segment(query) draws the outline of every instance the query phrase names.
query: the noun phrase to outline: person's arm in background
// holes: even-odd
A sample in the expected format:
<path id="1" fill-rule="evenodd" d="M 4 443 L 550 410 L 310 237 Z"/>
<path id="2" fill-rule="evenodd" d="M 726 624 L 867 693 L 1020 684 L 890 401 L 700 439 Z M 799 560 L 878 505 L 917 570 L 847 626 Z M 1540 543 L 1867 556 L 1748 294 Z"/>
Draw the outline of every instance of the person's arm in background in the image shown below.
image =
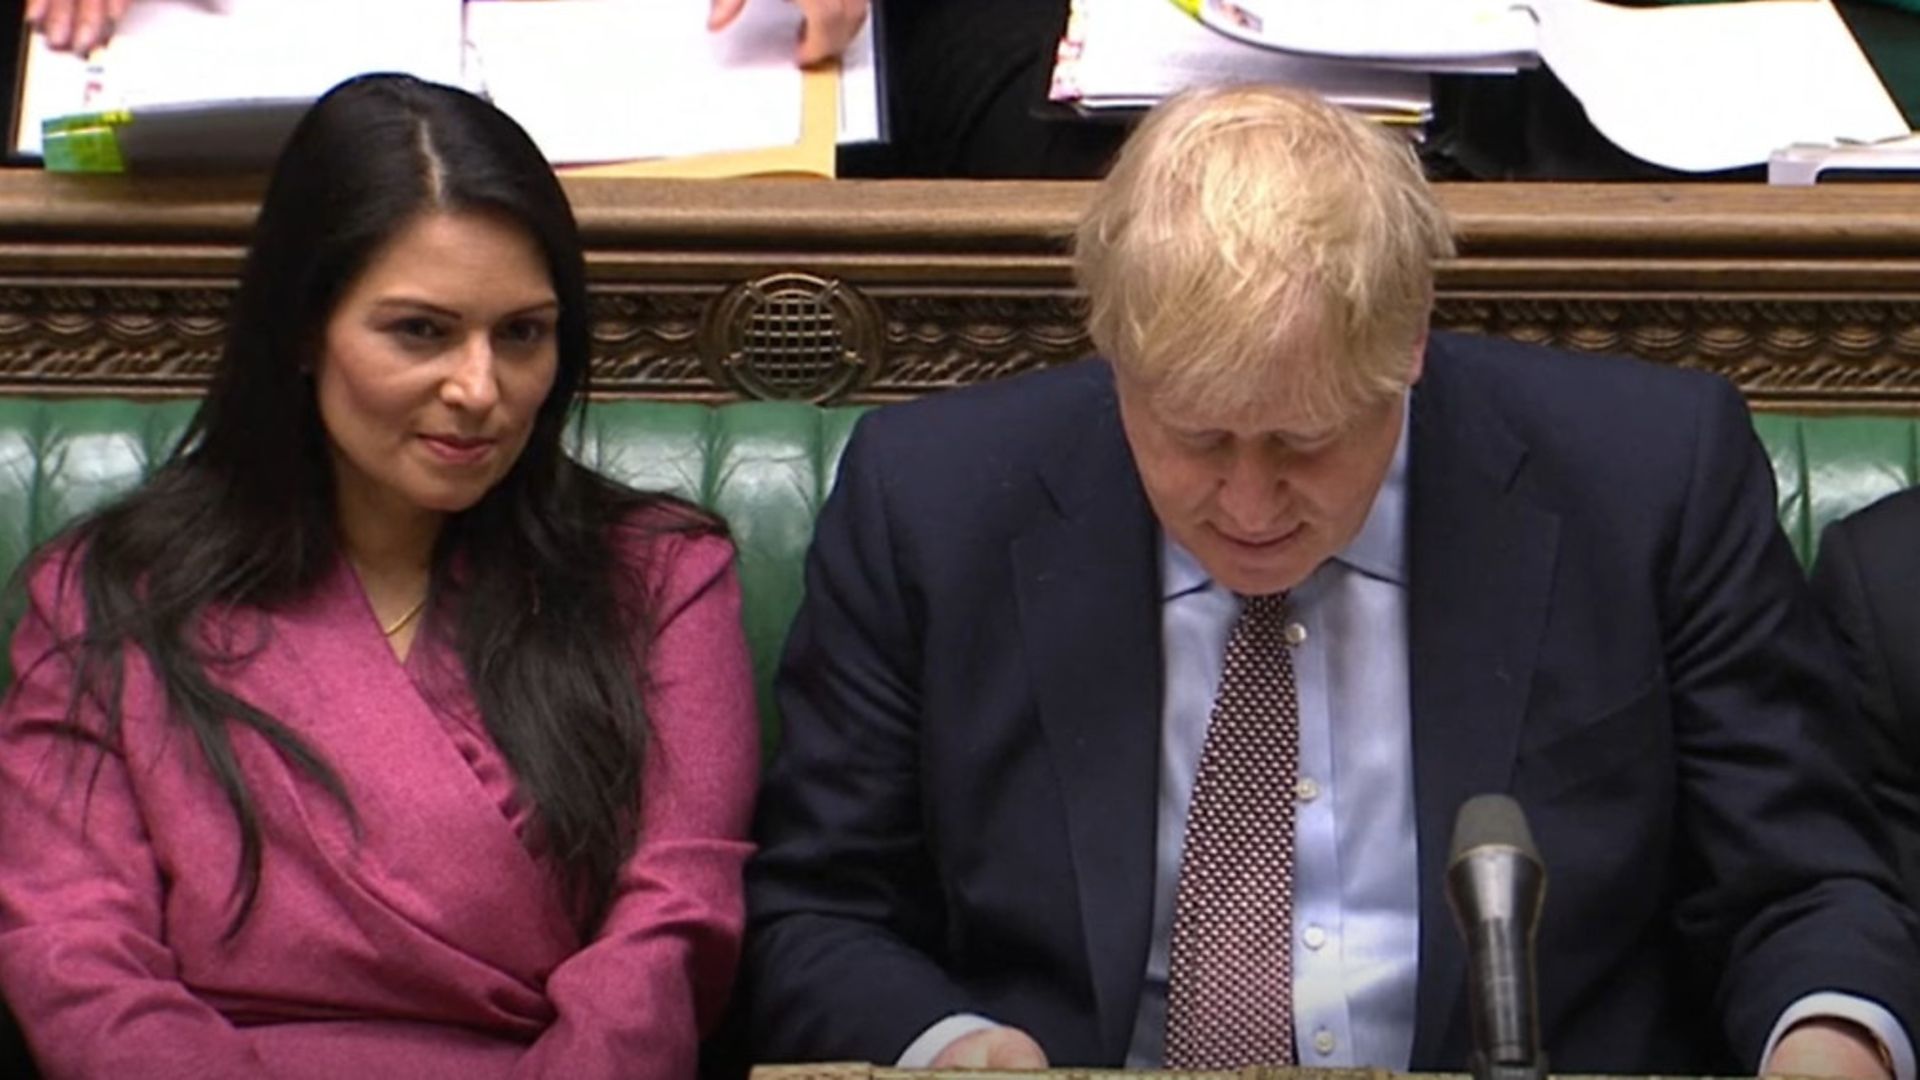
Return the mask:
<path id="1" fill-rule="evenodd" d="M 43 34 L 49 46 L 57 50 L 69 50 L 83 55 L 96 47 L 106 44 L 125 15 L 131 0 L 26 0 L 25 21 Z"/>
<path id="2" fill-rule="evenodd" d="M 802 65 L 811 65 L 839 56 L 860 29 L 867 16 L 869 0 L 791 0 L 801 12 L 804 22 L 796 53 L 796 61 Z M 748 0 L 710 0 L 709 30 L 719 31 L 732 24 L 743 11 Z M 126 0 L 114 0 L 123 5 Z"/>
<path id="3" fill-rule="evenodd" d="M 1736 390 L 1717 383 L 1684 427 L 1695 439 L 1686 503 L 1666 568 L 1667 659 L 1681 790 L 1679 833 L 1701 864 L 1693 887 L 1677 898 L 1672 919 L 1683 940 L 1720 972 L 1716 997 L 1730 1048 L 1757 1073 L 1914 1078 L 1911 1030 L 1920 1008 L 1912 977 L 1916 920 L 1898 893 L 1884 855 L 1882 826 L 1843 763 L 1852 707 L 1841 680 L 1845 670 L 1821 625 L 1802 573 L 1778 527 L 1771 470 Z"/>
<path id="4" fill-rule="evenodd" d="M 984 1010 L 936 959 L 947 934 L 942 890 L 925 831 L 920 688 L 922 617 L 912 610 L 916 569 L 904 565 L 888 503 L 896 484 L 886 467 L 896 453 L 882 437 L 885 410 L 863 417 L 849 442 L 807 555 L 803 597 L 790 629 L 776 684 L 782 722 L 781 741 L 760 796 L 756 834 L 762 846 L 747 871 L 749 927 L 743 967 L 755 1060 L 765 1062 L 840 1060 L 894 1061 L 941 1019 Z"/>
<path id="5" fill-rule="evenodd" d="M 1813 591 L 1848 660 L 1861 721 L 1855 767 L 1866 780 L 1868 792 L 1893 831 L 1897 864 L 1910 901 L 1920 907 L 1920 712 L 1912 708 L 1914 679 L 1909 673 L 1920 623 L 1914 604 L 1920 590 L 1920 488 L 1893 497 L 1831 525 L 1824 531 L 1811 577 Z"/>

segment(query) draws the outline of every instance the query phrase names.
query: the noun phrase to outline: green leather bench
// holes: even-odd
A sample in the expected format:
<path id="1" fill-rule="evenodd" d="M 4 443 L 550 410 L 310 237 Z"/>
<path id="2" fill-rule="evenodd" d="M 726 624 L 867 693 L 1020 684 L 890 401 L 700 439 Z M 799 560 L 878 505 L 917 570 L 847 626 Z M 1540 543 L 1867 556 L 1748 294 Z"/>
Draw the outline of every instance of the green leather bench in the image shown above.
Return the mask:
<path id="1" fill-rule="evenodd" d="M 639 487 L 670 490 L 714 509 L 729 520 L 739 552 L 746 629 L 754 660 L 764 738 L 769 746 L 778 731 L 768 686 L 789 619 L 800 599 L 802 556 L 859 408 L 757 403 L 713 406 L 616 401 L 590 406 L 581 434 L 580 457 L 595 468 Z M 27 552 L 66 522 L 133 486 L 174 446 L 196 403 L 189 401 L 0 397 L 0 580 L 9 579 Z M 1755 420 L 1778 477 L 1780 519 L 1803 563 L 1809 564 L 1824 524 L 1891 491 L 1920 481 L 1920 421 L 1905 418 L 1762 415 Z M 10 1018 L 0 1008 L 0 1075 L 31 1075 L 33 1070 Z M 15 613 L 0 607 L 0 635 L 9 636 Z M 0 691 L 10 676 L 0 649 Z"/>
<path id="2" fill-rule="evenodd" d="M 587 411 L 579 455 L 590 465 L 635 486 L 673 491 L 724 514 L 739 547 L 745 622 L 759 684 L 763 728 L 769 743 L 777 730 L 767 685 L 800 591 L 800 568 L 814 517 L 828 491 L 841 450 L 862 408 L 759 403 L 716 406 L 624 401 L 593 404 Z M 176 441 L 196 404 L 189 400 L 54 399 L 0 396 L 0 580 L 10 575 L 27 552 L 66 522 L 136 484 Z M 1778 476 L 1780 518 L 1803 562 L 1810 564 L 1820 530 L 1828 521 L 1920 479 L 1920 421 L 1910 418 L 1761 415 L 1755 421 Z M 11 630 L 10 612 L 0 612 L 0 631 Z M 0 688 L 9 676 L 0 658 Z"/>
<path id="3" fill-rule="evenodd" d="M 863 408 L 744 402 L 718 407 L 636 401 L 594 403 L 586 410 L 577 455 L 592 467 L 640 488 L 674 492 L 723 514 L 738 546 L 746 631 L 752 647 L 763 725 L 769 740 L 776 729 L 767 689 L 788 622 L 799 602 L 801 559 L 847 438 Z M 0 583 L 9 580 L 23 557 L 65 523 L 136 485 L 174 446 L 198 403 L 193 400 L 133 400 L 96 397 L 60 399 L 0 395 Z M 0 632 L 9 637 L 16 612 L 0 608 Z M 11 676 L 5 651 L 0 649 L 0 690 Z"/>

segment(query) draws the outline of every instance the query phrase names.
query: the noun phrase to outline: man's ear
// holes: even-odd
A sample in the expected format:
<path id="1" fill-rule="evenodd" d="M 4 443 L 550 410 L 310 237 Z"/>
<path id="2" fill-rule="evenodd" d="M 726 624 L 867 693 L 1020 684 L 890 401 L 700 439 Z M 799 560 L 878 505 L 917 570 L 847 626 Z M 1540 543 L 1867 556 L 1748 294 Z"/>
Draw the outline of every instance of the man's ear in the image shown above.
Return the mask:
<path id="1" fill-rule="evenodd" d="M 1424 369 L 1424 358 L 1428 343 L 1429 333 L 1427 329 L 1423 328 L 1412 345 L 1412 355 L 1407 373 L 1406 385 L 1410 387 L 1416 384 L 1422 376 Z"/>

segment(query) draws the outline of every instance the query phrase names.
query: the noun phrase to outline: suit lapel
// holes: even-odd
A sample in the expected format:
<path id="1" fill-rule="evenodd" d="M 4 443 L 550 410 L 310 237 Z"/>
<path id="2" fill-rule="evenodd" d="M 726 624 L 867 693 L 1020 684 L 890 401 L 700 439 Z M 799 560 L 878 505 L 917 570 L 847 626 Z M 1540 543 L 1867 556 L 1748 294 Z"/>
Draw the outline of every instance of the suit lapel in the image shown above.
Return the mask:
<path id="1" fill-rule="evenodd" d="M 1410 670 L 1416 803 L 1419 829 L 1420 945 L 1416 1030 L 1412 1056 L 1414 1070 L 1461 1064 L 1468 1048 L 1464 1009 L 1464 953 L 1444 893 L 1443 878 L 1454 815 L 1466 797 L 1509 789 L 1526 698 L 1547 613 L 1558 534 L 1558 518 L 1516 492 L 1527 449 L 1484 404 L 1485 394 L 1435 350 L 1414 397 L 1410 430 Z"/>
<path id="2" fill-rule="evenodd" d="M 1022 535 L 1014 544 L 1020 630 L 1036 689 L 1042 728 L 1060 780 L 1081 922 L 1096 1008 L 1101 1055 L 1114 1061 L 1126 1054 L 1147 959 L 1153 886 L 1162 680 L 1155 526 L 1121 432 L 1108 388 L 1101 411 L 1074 453 L 1042 472 L 1061 516 Z"/>

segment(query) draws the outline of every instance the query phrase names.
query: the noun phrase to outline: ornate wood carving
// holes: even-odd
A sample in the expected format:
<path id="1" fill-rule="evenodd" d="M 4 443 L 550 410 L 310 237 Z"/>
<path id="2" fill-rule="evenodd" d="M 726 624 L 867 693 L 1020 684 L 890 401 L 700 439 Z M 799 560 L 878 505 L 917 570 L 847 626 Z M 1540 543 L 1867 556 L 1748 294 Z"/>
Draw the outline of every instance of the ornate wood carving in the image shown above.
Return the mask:
<path id="1" fill-rule="evenodd" d="M 1008 375 L 1090 352 L 1065 242 L 1089 185 L 1044 183 L 570 180 L 592 271 L 596 386 L 604 393 L 714 399 L 747 395 L 886 400 Z M 1920 410 L 1920 216 L 1911 213 L 1920 189 L 1902 185 L 1791 189 L 1722 185 L 1478 185 L 1441 188 L 1461 235 L 1461 256 L 1441 267 L 1436 325 L 1716 370 L 1734 380 L 1761 406 Z M 217 355 L 259 185 L 255 180 L 82 179 L 0 170 L 0 391 L 182 393 L 202 386 Z M 793 341 L 765 332 L 748 345 L 741 320 L 775 294 L 810 321 L 781 323 L 837 335 L 798 367 Z M 777 338 L 787 358 L 770 368 Z"/>
<path id="2" fill-rule="evenodd" d="M 596 358 L 591 381 L 597 391 L 610 394 L 651 394 L 665 396 L 700 396 L 716 390 L 699 357 L 697 342 L 701 322 L 711 297 L 711 291 L 622 292 L 595 294 L 591 335 Z"/>
<path id="3" fill-rule="evenodd" d="M 1084 301 L 1065 291 L 1037 291 L 1032 293 L 994 296 L 900 296 L 885 300 L 887 361 L 870 389 L 872 397 L 903 397 L 1014 374 L 1082 357 L 1094 350 L 1084 328 Z"/>
<path id="4" fill-rule="evenodd" d="M 858 288 L 845 282 L 810 274 L 788 272 L 769 275 L 735 285 L 708 307 L 701 329 L 700 354 L 715 382 L 756 399 L 823 401 L 842 399 L 873 379 L 885 364 L 878 307 Z"/>
<path id="5" fill-rule="evenodd" d="M 1920 299 L 1819 298 L 1629 297 L 1599 299 L 1579 297 L 1442 297 L 1436 308 L 1436 325 L 1591 352 L 1622 353 L 1716 372 L 1733 381 L 1756 403 L 1802 407 L 1910 407 L 1920 402 Z"/>
<path id="6" fill-rule="evenodd" d="M 200 286 L 92 285 L 11 281 L 0 283 L 0 384 L 82 388 L 104 387 L 161 390 L 199 387 L 207 379 L 225 336 L 229 289 Z"/>

